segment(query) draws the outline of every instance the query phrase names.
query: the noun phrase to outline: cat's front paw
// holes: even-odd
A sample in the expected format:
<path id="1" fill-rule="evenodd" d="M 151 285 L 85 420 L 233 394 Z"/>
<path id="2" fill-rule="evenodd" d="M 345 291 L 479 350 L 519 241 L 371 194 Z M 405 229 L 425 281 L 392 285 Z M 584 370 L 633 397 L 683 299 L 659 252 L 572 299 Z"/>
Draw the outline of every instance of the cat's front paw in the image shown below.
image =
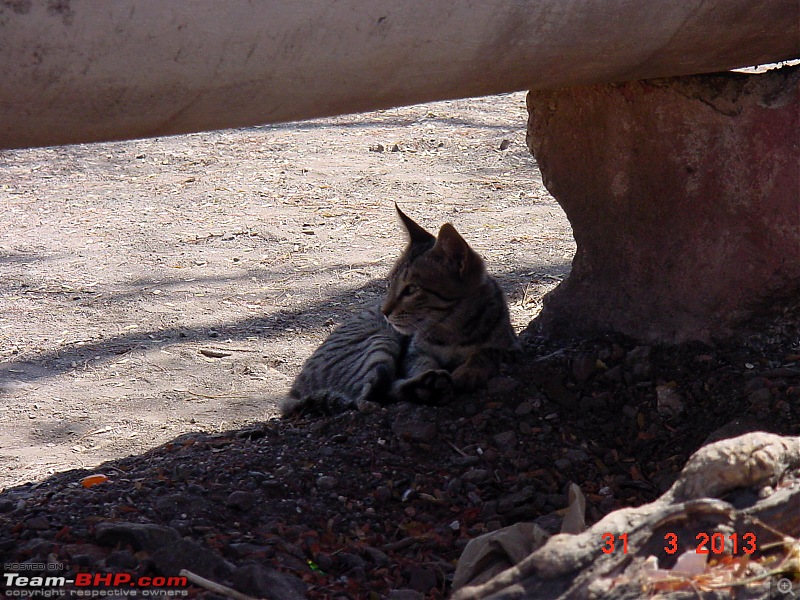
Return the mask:
<path id="1" fill-rule="evenodd" d="M 405 400 L 422 404 L 434 405 L 445 404 L 452 400 L 453 396 L 453 380 L 449 372 L 445 370 L 429 370 L 414 378 L 403 383 L 401 387 L 401 395 Z"/>

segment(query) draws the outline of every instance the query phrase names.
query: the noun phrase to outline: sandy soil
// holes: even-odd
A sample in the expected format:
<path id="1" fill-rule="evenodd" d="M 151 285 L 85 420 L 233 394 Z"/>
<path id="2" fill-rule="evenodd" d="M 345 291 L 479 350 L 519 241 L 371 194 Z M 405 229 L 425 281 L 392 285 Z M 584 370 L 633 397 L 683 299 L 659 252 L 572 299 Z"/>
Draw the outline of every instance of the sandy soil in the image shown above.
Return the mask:
<path id="1" fill-rule="evenodd" d="M 523 93 L 448 102 L 308 122 L 140 141 L 0 152 L 0 399 L 0 489 L 42 479 L 53 473 L 138 453 L 189 431 L 223 431 L 276 415 L 276 403 L 314 347 L 355 306 L 377 300 L 383 290 L 382 279 L 405 242 L 393 213 L 393 201 L 431 230 L 450 220 L 483 256 L 508 293 L 514 325 L 520 330 L 539 312 L 542 295 L 566 275 L 575 247 L 562 210 L 543 187 L 537 166 L 524 144 L 525 112 Z"/>

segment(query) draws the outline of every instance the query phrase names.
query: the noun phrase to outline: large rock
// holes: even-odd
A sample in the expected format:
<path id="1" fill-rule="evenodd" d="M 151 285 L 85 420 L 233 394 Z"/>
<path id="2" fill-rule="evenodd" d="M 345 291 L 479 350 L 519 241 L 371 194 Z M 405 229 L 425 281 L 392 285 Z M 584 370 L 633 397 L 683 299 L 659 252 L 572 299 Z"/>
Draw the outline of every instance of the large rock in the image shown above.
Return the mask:
<path id="1" fill-rule="evenodd" d="M 800 101 L 800 70 L 796 66 L 755 75 L 728 73 L 529 92 L 528 144 L 540 165 L 545 185 L 563 207 L 573 227 L 577 250 L 570 276 L 548 296 L 535 327 L 546 334 L 570 336 L 612 330 L 650 341 L 676 342 L 691 339 L 709 340 L 730 337 L 747 318 L 800 299 Z"/>
<path id="2" fill-rule="evenodd" d="M 544 540 L 537 530 L 518 525 L 502 530 L 486 541 L 488 548 L 467 547 L 459 562 L 453 600 L 523 600 L 528 598 L 570 600 L 632 600 L 653 596 L 673 600 L 695 597 L 712 598 L 744 598 L 764 600 L 773 599 L 778 579 L 791 576 L 790 546 L 770 545 L 780 534 L 795 535 L 800 525 L 800 438 L 756 432 L 701 447 L 691 458 L 672 488 L 653 503 L 614 511 L 588 529 L 575 535 L 562 533 Z M 534 550 L 523 559 L 507 553 L 497 539 L 503 533 L 518 549 L 528 544 Z M 724 559 L 732 555 L 751 558 L 750 571 L 762 575 L 751 579 Z M 785 558 L 784 569 L 771 574 L 759 568 L 768 561 L 754 551 L 770 556 L 778 564 Z M 506 567 L 510 557 L 516 564 L 486 581 L 484 571 L 492 575 L 496 563 Z M 470 560 L 483 552 L 484 560 L 480 563 Z M 472 569 L 461 568 L 466 560 Z M 685 571 L 687 561 L 692 568 Z"/>

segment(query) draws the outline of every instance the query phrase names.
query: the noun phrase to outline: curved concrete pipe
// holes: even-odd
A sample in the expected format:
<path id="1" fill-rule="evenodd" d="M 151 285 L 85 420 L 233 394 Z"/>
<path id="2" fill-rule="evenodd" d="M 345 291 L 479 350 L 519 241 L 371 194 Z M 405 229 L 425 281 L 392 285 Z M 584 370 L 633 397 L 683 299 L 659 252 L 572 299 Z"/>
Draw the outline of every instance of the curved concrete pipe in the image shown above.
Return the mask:
<path id="1" fill-rule="evenodd" d="M 195 0 L 188 2 L 165 0 L 5 0 L 0 5 L 0 147 L 7 148 L 153 136 L 294 120 L 444 99 L 514 91 L 716 71 L 800 56 L 798 0 L 477 0 L 465 1 L 331 0 Z"/>

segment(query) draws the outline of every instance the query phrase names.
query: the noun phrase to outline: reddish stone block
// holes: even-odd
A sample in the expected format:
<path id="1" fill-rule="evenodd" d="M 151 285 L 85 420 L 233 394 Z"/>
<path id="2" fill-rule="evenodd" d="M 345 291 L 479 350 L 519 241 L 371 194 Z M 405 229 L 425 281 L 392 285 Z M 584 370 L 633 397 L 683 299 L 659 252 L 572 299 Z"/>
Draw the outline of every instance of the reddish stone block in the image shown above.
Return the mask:
<path id="1" fill-rule="evenodd" d="M 528 144 L 539 164 L 545 185 L 562 206 L 573 227 L 577 248 L 570 276 L 545 299 L 544 310 L 532 326 L 546 335 L 571 336 L 615 330 L 649 342 L 675 342 L 692 339 L 710 340 L 733 337 L 744 322 L 776 306 L 800 301 L 800 69 L 794 66 L 756 75 L 728 73 L 529 92 Z"/>

